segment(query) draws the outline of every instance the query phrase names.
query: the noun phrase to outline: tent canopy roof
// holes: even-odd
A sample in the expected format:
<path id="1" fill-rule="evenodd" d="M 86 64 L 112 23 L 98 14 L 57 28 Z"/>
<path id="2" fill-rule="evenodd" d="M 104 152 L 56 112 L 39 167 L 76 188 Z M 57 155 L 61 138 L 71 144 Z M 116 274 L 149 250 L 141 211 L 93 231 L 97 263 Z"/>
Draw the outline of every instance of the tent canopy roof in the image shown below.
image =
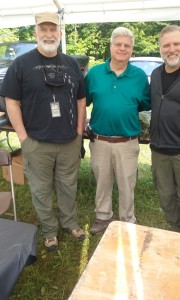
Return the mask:
<path id="1" fill-rule="evenodd" d="M 17 0 L 19 1 L 10 0 L 6 1 L 0 0 L 0 28 L 7 28 L 25 26 L 34 24 L 34 14 L 43 11 L 59 11 L 57 10 L 63 11 L 61 15 L 65 24 L 91 23 L 104 22 L 125 22 L 165 21 L 180 20 L 180 0 L 174 0 L 169 1 L 161 0 L 98 0 L 58 0 Z"/>

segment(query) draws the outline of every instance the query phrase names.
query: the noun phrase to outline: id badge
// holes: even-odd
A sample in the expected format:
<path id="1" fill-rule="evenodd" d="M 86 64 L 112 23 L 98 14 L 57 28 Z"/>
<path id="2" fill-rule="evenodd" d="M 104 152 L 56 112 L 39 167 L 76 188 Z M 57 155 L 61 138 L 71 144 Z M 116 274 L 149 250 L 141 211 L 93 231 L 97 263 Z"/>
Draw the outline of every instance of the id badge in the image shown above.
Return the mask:
<path id="1" fill-rule="evenodd" d="M 51 102 L 50 105 L 51 106 L 51 110 L 52 118 L 59 117 L 61 117 L 60 107 L 59 102 Z"/>

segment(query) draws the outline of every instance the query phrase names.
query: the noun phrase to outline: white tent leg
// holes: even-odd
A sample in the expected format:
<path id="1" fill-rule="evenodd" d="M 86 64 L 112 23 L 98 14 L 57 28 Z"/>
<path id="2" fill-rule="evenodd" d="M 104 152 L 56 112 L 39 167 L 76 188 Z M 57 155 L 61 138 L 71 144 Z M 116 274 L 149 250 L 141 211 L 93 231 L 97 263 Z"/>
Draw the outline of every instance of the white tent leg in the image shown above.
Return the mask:
<path id="1" fill-rule="evenodd" d="M 66 54 L 66 36 L 65 27 L 65 23 L 63 22 L 61 22 L 61 26 L 62 38 L 61 42 L 62 44 L 62 52 Z"/>

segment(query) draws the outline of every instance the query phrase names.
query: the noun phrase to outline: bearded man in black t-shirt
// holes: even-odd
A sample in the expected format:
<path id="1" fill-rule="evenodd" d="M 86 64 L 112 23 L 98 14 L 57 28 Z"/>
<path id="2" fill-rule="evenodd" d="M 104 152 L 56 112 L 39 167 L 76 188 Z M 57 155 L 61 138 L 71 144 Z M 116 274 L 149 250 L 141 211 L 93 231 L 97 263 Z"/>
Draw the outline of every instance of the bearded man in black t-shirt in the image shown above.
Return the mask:
<path id="1" fill-rule="evenodd" d="M 76 201 L 75 201 L 77 186 L 77 174 L 80 162 L 80 154 L 84 124 L 86 104 L 85 95 L 84 79 L 78 63 L 71 57 L 57 51 L 61 38 L 59 18 L 57 13 L 40 13 L 35 15 L 36 26 L 35 31 L 38 43 L 37 48 L 15 59 L 9 68 L 3 81 L 1 92 L 2 96 L 6 96 L 6 104 L 9 117 L 12 125 L 16 131 L 21 144 L 24 161 L 24 168 L 25 174 L 28 179 L 33 201 L 38 217 L 41 222 L 45 248 L 50 251 L 58 248 L 58 220 L 61 226 L 71 232 L 76 239 L 81 240 L 85 239 L 85 231 L 78 225 Z M 59 210 L 59 221 L 56 217 L 53 211 L 51 195 L 53 185 L 55 186 L 58 206 Z"/>

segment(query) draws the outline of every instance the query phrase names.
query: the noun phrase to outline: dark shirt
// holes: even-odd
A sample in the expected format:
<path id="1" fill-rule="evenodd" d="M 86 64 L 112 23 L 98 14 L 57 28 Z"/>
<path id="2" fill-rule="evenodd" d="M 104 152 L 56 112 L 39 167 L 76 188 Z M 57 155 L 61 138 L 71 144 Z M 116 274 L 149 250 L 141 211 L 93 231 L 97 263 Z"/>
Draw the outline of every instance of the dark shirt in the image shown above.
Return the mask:
<path id="1" fill-rule="evenodd" d="M 180 69 L 178 69 L 174 72 L 170 73 L 167 73 L 165 69 L 165 65 L 164 63 L 163 68 L 161 73 L 162 89 L 163 95 L 166 94 L 173 84 L 177 79 L 180 75 Z M 180 149 L 158 148 L 151 144 L 150 147 L 153 150 L 162 154 L 169 155 L 176 155 L 180 154 Z"/>
<path id="2" fill-rule="evenodd" d="M 60 52 L 56 57 L 49 58 L 42 56 L 37 49 L 35 49 L 17 58 L 9 68 L 3 81 L 2 85 L 1 94 L 9 98 L 21 101 L 22 118 L 28 135 L 36 140 L 43 142 L 58 143 L 70 141 L 75 138 L 77 134 L 76 130 L 77 126 L 77 100 L 85 97 L 85 91 L 84 78 L 78 63 L 71 57 Z M 52 117 L 51 106 L 54 101 L 58 103 L 60 112 L 60 116 Z M 46 83 L 54 84 L 55 86 L 50 85 Z"/>
<path id="3" fill-rule="evenodd" d="M 176 80 L 180 75 L 180 69 L 176 70 L 176 71 L 171 73 L 167 73 L 165 70 L 165 65 L 163 65 L 163 70 L 161 75 L 162 83 L 162 87 L 163 95 L 167 92 L 169 88 Z"/>

